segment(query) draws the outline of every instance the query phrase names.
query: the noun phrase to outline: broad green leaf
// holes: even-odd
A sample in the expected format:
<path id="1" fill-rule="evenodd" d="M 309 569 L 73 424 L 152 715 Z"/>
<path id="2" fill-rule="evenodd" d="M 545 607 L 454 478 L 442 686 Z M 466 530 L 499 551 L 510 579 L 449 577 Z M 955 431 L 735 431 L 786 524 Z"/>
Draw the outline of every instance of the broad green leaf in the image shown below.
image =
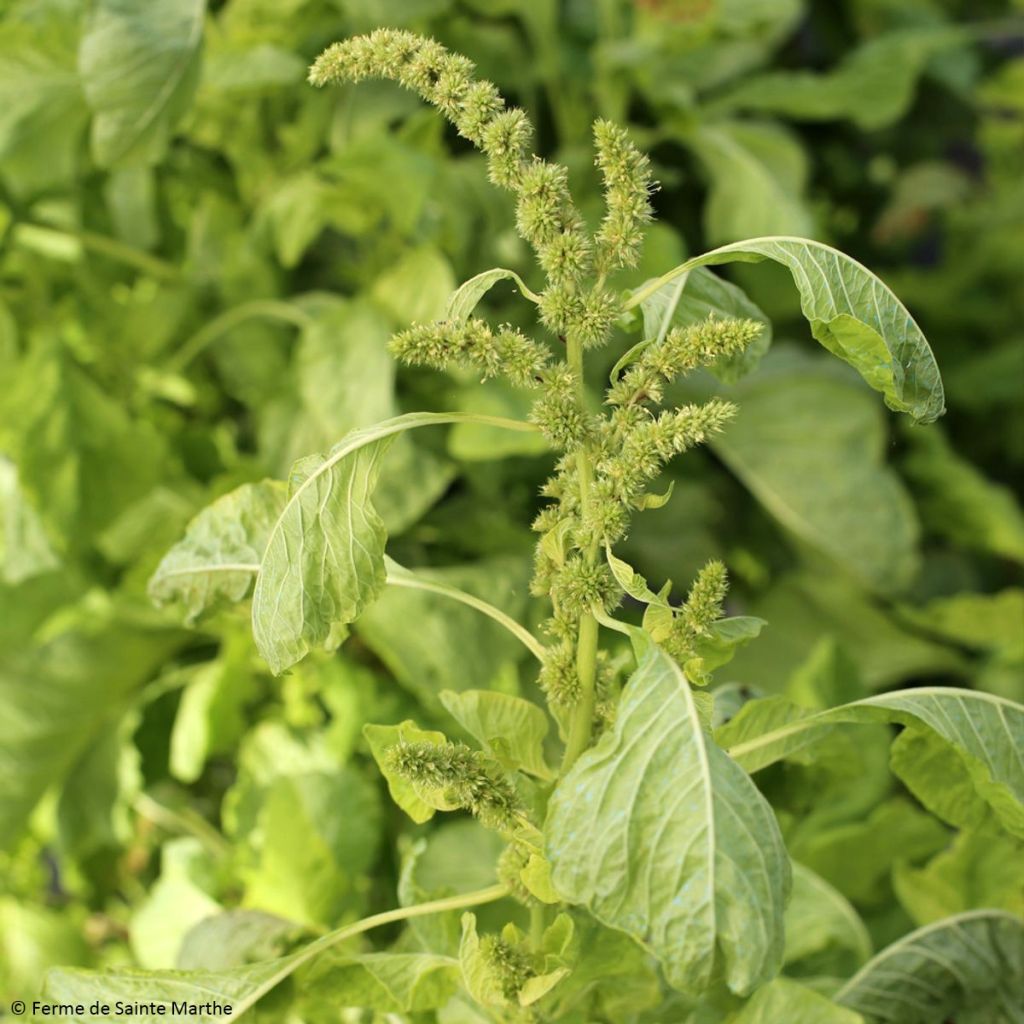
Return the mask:
<path id="1" fill-rule="evenodd" d="M 246 885 L 244 905 L 310 925 L 325 925 L 357 915 L 365 903 L 366 875 L 374 860 L 380 840 L 381 811 L 378 791 L 356 770 L 348 766 L 340 772 L 296 775 L 279 779 L 271 785 L 259 814 L 254 840 L 257 860 L 253 867 L 243 872 Z"/>
<path id="2" fill-rule="evenodd" d="M 256 484 L 245 484 L 219 498 L 193 518 L 186 528 L 185 536 L 164 556 L 149 582 L 149 596 L 159 604 L 180 600 L 186 610 L 186 623 L 193 623 L 205 612 L 224 602 L 238 602 L 247 595 L 256 577 L 270 533 L 286 501 L 287 489 L 283 483 L 266 480 Z"/>
<path id="3" fill-rule="evenodd" d="M 922 424 L 936 420 L 944 412 L 944 396 L 938 368 L 926 339 L 902 303 L 875 275 L 851 258 L 822 243 L 796 237 L 772 236 L 729 244 L 693 258 L 634 293 L 631 303 L 638 304 L 679 276 L 703 266 L 734 262 L 759 262 L 767 258 L 787 268 L 800 294 L 801 308 L 815 338 L 830 352 L 854 366 L 871 387 L 882 393 L 888 407 L 905 412 Z"/>
<path id="4" fill-rule="evenodd" d="M 447 567 L 416 569 L 415 578 L 429 587 L 413 589 L 403 586 L 389 586 L 358 621 L 358 635 L 395 675 L 397 681 L 426 704 L 440 710 L 439 695 L 442 690 L 462 690 L 489 686 L 505 666 L 519 662 L 525 653 L 523 643 L 504 626 L 485 617 L 477 608 L 450 600 L 452 589 L 488 602 L 513 620 L 523 619 L 526 605 L 528 564 L 522 559 L 500 558 Z"/>
<path id="5" fill-rule="evenodd" d="M 878 129 L 899 119 L 911 105 L 917 80 L 934 54 L 966 42 L 963 30 L 958 28 L 916 28 L 885 33 L 867 42 L 846 56 L 836 68 L 824 73 L 809 71 L 775 71 L 752 76 L 728 92 L 718 103 L 724 108 L 764 111 L 808 121 L 848 119 L 864 130 Z"/>
<path id="6" fill-rule="evenodd" d="M 709 368 L 716 377 L 726 382 L 734 382 L 754 369 L 771 344 L 772 328 L 768 317 L 740 288 L 702 267 L 694 267 L 691 271 L 665 283 L 646 296 L 641 304 L 645 342 L 664 336 L 669 329 L 702 321 L 710 316 L 725 318 L 745 318 L 761 322 L 764 326 L 758 339 L 739 354 L 720 359 Z M 628 361 L 624 355 L 613 371 L 613 379 Z M 632 351 L 636 357 L 640 354 L 638 345 Z"/>
<path id="7" fill-rule="evenodd" d="M 937 854 L 924 866 L 915 868 L 904 862 L 896 865 L 893 877 L 894 889 L 901 904 L 920 927 L 953 915 L 979 908 L 1000 909 L 1024 917 L 1024 842 L 1005 835 L 979 830 L 960 832 L 950 846 Z"/>
<path id="8" fill-rule="evenodd" d="M 204 918 L 189 930 L 183 938 L 176 967 L 182 970 L 196 969 L 221 970 L 242 966 L 256 961 L 273 959 L 287 949 L 301 931 L 294 922 L 260 911 L 244 909 L 233 909 Z"/>
<path id="9" fill-rule="evenodd" d="M 130 944 L 136 962 L 146 969 L 168 969 L 175 967 L 186 934 L 201 921 L 220 912 L 222 906 L 210 893 L 214 876 L 208 853 L 196 838 L 186 837 L 168 840 L 162 847 L 160 876 L 131 916 L 130 927 Z"/>
<path id="10" fill-rule="evenodd" d="M 736 241 L 753 236 L 790 235 L 803 237 L 815 235 L 814 222 L 801 194 L 806 176 L 805 158 L 799 144 L 777 126 L 722 122 L 702 124 L 688 140 L 705 166 L 710 180 L 710 191 L 704 210 L 704 219 L 708 241 L 716 244 Z"/>
<path id="11" fill-rule="evenodd" d="M 1024 661 L 1024 629 L 1020 628 L 1024 620 L 1024 588 L 1009 587 L 992 594 L 962 593 L 947 597 L 934 599 L 922 606 L 909 606 L 901 609 L 901 618 L 915 626 L 942 639 L 983 651 L 989 651 L 1009 661 Z"/>
<path id="12" fill-rule="evenodd" d="M 56 5 L 26 18 L 26 4 L 21 12 L 5 11 L 0 50 L 0 164 L 3 178 L 18 192 L 31 194 L 71 179 L 77 169 L 81 138 L 89 115 L 76 72 L 77 19 L 71 9 L 59 10 Z"/>
<path id="13" fill-rule="evenodd" d="M 748 771 L 755 772 L 779 760 L 804 752 L 830 735 L 840 724 L 889 720 L 905 725 L 926 726 L 958 751 L 979 795 L 991 806 L 1006 828 L 1017 835 L 1024 835 L 1024 760 L 1020 757 L 1024 742 L 1024 705 L 988 694 L 952 688 L 923 687 L 878 695 L 825 711 L 810 714 L 778 698 L 751 702 L 716 735 L 732 757 Z"/>
<path id="14" fill-rule="evenodd" d="M 0 454 L 0 578 L 4 583 L 15 584 L 55 569 L 59 561 L 46 535 L 42 521 L 20 486 L 16 466 Z"/>
<path id="15" fill-rule="evenodd" d="M 26 901 L 20 902 L 11 896 L 0 897 L 0 984 L 6 993 L 34 993 L 40 990 L 46 970 L 55 966 L 88 965 L 93 956 L 83 933 L 82 922 L 65 907 L 56 908 Z"/>
<path id="16" fill-rule="evenodd" d="M 289 483 L 289 498 L 270 533 L 253 596 L 252 621 L 257 648 L 277 675 L 316 648 L 335 649 L 348 633 L 346 628 L 379 594 L 385 583 L 384 546 L 387 534 L 372 500 L 382 457 L 396 435 L 418 427 L 479 420 L 518 430 L 533 430 L 529 424 L 464 414 L 423 413 L 405 414 L 350 433 L 325 455 L 315 455 L 299 460 L 293 468 Z"/>
<path id="17" fill-rule="evenodd" d="M 543 744 L 549 729 L 549 720 L 542 709 L 529 701 L 502 693 L 480 690 L 468 690 L 461 692 L 446 690 L 440 694 L 441 702 L 458 723 L 477 740 L 485 751 L 491 754 L 507 768 L 521 770 L 544 779 L 552 778 L 552 773 L 545 760 Z"/>
<path id="18" fill-rule="evenodd" d="M 450 263 L 439 250 L 432 246 L 423 246 L 410 251 L 375 282 L 371 291 L 372 297 L 390 316 L 397 325 L 438 320 L 444 316 L 448 298 L 456 285 Z"/>
<path id="19" fill-rule="evenodd" d="M 862 1014 L 874 1024 L 932 1024 L 952 1018 L 959 1024 L 1020 1024 L 1024 1019 L 1024 919 L 1003 912 L 983 910 L 947 918 L 913 932 L 883 950 L 842 987 L 835 997 L 836 1002 Z"/>
<path id="20" fill-rule="evenodd" d="M 311 1007 L 327 1006 L 335 1012 L 339 1007 L 355 1007 L 391 1014 L 429 1011 L 445 1005 L 457 989 L 460 977 L 458 961 L 453 958 L 426 953 L 394 953 L 378 952 L 352 956 L 334 953 L 323 956 L 303 976 L 301 984 L 304 1004 Z"/>
<path id="21" fill-rule="evenodd" d="M 123 162 L 152 163 L 162 156 L 176 122 L 187 108 L 197 84 L 206 0 L 168 0 L 157 5 L 140 4 L 137 0 L 99 0 L 92 12 L 79 51 L 79 69 L 87 101 L 93 113 L 92 148 L 95 159 L 103 167 Z"/>
<path id="22" fill-rule="evenodd" d="M 235 629 L 225 635 L 219 656 L 198 666 L 182 692 L 170 737 L 169 770 L 178 781 L 190 783 L 198 780 L 209 757 L 229 750 L 244 732 L 246 725 L 244 713 L 245 705 L 257 697 L 254 674 L 250 666 L 251 641 L 247 630 L 244 635 Z"/>
<path id="23" fill-rule="evenodd" d="M 777 974 L 783 956 L 783 909 L 790 883 L 789 863 L 772 811 L 745 773 L 714 744 L 704 729 L 684 674 L 666 655 L 652 645 L 624 689 L 614 725 L 559 783 L 551 799 L 545 833 L 554 886 L 568 901 L 585 905 L 598 919 L 641 940 L 661 961 L 671 984 L 685 992 L 699 993 L 709 984 L 718 957 L 730 989 L 744 995 Z"/>
<path id="24" fill-rule="evenodd" d="M 710 442 L 713 448 L 765 508 L 795 537 L 826 553 L 871 589 L 886 592 L 902 589 L 917 570 L 919 530 L 912 503 L 898 476 L 884 463 L 889 440 L 884 412 L 858 382 L 829 361 L 779 348 L 769 354 L 759 372 L 725 392 L 739 405 L 739 413 L 728 428 Z"/>
<path id="25" fill-rule="evenodd" d="M 0 654 L 0 774 L 6 780 L 0 800 L 0 836 L 4 845 L 15 843 L 30 812 L 44 792 L 62 779 L 102 730 L 120 715 L 133 692 L 150 678 L 180 643 L 181 633 L 146 628 L 108 607 L 96 612 L 65 609 L 63 623 L 37 644 L 20 643 Z"/>
<path id="26" fill-rule="evenodd" d="M 854 968 L 861 966 L 872 955 L 872 943 L 866 927 L 855 909 L 839 891 L 810 869 L 794 862 L 792 896 L 785 913 L 785 947 L 784 962 L 787 966 L 835 948 Z"/>
<path id="27" fill-rule="evenodd" d="M 864 1024 L 864 1019 L 860 1014 L 838 1006 L 826 997 L 795 981 L 784 978 L 777 978 L 761 988 L 736 1016 L 729 1018 L 731 1024 L 792 1024 Z"/>
<path id="28" fill-rule="evenodd" d="M 1024 511 L 1010 488 L 989 479 L 976 467 L 958 454 L 941 431 L 904 431 L 909 451 L 903 462 L 903 467 L 917 494 L 923 522 L 931 530 L 971 549 L 990 552 L 1024 565 Z"/>
<path id="29" fill-rule="evenodd" d="M 514 280 L 522 294 L 537 302 L 537 298 L 515 271 L 502 268 L 495 268 L 476 275 L 461 285 L 449 298 L 444 319 L 460 322 L 467 320 L 483 297 L 495 284 L 502 280 Z"/>
<path id="30" fill-rule="evenodd" d="M 899 684 L 905 679 L 936 674 L 968 676 L 969 665 L 959 653 L 899 624 L 897 619 L 842 575 L 808 569 L 783 575 L 773 586 L 750 602 L 749 612 L 771 623 L 755 644 L 739 651 L 730 669 L 731 678 L 762 687 L 769 692 L 782 692 L 795 671 L 807 660 L 813 641 L 809 638 L 832 637 L 850 655 L 865 686 L 872 691 Z"/>
<path id="31" fill-rule="evenodd" d="M 436 746 L 442 746 L 447 740 L 444 734 L 438 731 L 419 729 L 410 719 L 398 725 L 364 725 L 363 731 L 377 765 L 387 782 L 391 799 L 416 822 L 422 823 L 432 818 L 436 810 L 451 810 L 450 806 L 436 798 L 436 794 L 426 791 L 422 793 L 412 782 L 396 774 L 388 768 L 385 755 L 388 749 L 403 741 L 411 743 L 428 742 Z"/>

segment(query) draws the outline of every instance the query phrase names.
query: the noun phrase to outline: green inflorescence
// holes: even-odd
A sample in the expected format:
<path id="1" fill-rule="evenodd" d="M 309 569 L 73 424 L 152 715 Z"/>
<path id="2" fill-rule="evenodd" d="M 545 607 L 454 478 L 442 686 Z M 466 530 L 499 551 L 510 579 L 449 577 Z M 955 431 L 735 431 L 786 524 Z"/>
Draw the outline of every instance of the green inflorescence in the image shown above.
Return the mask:
<path id="1" fill-rule="evenodd" d="M 583 628 L 594 612 L 609 612 L 621 594 L 601 557 L 602 549 L 626 537 L 633 513 L 643 506 L 644 490 L 672 458 L 716 435 L 737 412 L 733 404 L 719 400 L 662 409 L 668 386 L 680 376 L 741 352 L 757 338 L 763 326 L 750 320 L 715 317 L 667 332 L 650 342 L 607 390 L 603 412 L 586 404 L 582 379 L 582 353 L 605 344 L 623 311 L 623 300 L 607 281 L 615 271 L 637 265 L 655 187 L 648 158 L 636 148 L 623 128 L 601 119 L 594 126 L 595 162 L 604 182 L 605 215 L 594 231 L 589 231 L 571 195 L 568 170 L 531 153 L 532 123 L 522 110 L 508 107 L 491 82 L 476 80 L 474 63 L 435 42 L 404 31 L 384 29 L 330 46 L 313 65 L 309 79 L 318 85 L 379 77 L 394 80 L 436 106 L 486 157 L 490 180 L 514 194 L 516 229 L 534 250 L 547 282 L 537 298 L 539 323 L 554 337 L 550 343 L 538 341 L 507 325 L 493 328 L 477 318 L 415 325 L 394 337 L 391 350 L 402 362 L 438 369 L 460 365 L 538 392 L 529 417 L 561 457 L 541 493 L 551 501 L 532 524 L 539 535 L 532 591 L 551 599 L 552 613 L 545 626 L 550 641 L 539 682 L 563 724 L 579 704 L 591 721 L 583 729 L 610 715 L 607 682 L 598 681 L 595 627 Z M 674 616 L 669 648 L 685 654 L 720 613 L 725 590 L 724 570 L 716 562 L 701 573 L 686 604 Z M 429 750 L 405 749 L 399 754 L 407 772 L 424 776 L 444 766 L 468 772 L 461 802 L 477 814 L 494 811 L 472 788 L 489 793 L 496 783 L 464 750 L 453 746 L 443 756 Z M 564 348 L 565 359 L 552 359 L 551 345 Z M 452 787 L 454 777 L 437 785 Z"/>

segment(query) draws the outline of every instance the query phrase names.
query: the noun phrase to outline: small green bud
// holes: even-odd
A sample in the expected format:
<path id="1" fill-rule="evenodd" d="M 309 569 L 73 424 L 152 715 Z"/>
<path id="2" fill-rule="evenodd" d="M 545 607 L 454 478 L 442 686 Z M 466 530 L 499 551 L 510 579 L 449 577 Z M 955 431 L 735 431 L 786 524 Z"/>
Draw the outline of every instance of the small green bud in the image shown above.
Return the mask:
<path id="1" fill-rule="evenodd" d="M 575 662 L 575 649 L 572 639 L 572 630 L 565 630 L 567 634 L 557 646 L 547 648 L 546 657 L 539 678 L 539 684 L 553 708 L 565 709 L 573 707 L 579 701 L 581 690 Z"/>
<path id="2" fill-rule="evenodd" d="M 576 378 L 565 364 L 559 364 L 544 371 L 544 391 L 531 410 L 530 420 L 540 428 L 542 434 L 553 446 L 566 450 L 572 450 L 585 443 L 592 433 L 592 420 L 579 404 Z"/>
<path id="3" fill-rule="evenodd" d="M 480 941 L 480 951 L 486 964 L 493 974 L 505 999 L 513 1003 L 517 1002 L 519 993 L 528 980 L 536 975 L 528 955 L 502 938 L 494 935 L 484 935 Z"/>
<path id="4" fill-rule="evenodd" d="M 496 868 L 496 874 L 499 881 L 507 886 L 512 897 L 518 902 L 526 906 L 536 905 L 538 901 L 532 895 L 522 881 L 521 873 L 528 863 L 530 854 L 526 848 L 517 843 L 510 843 L 499 856 Z"/>
<path id="5" fill-rule="evenodd" d="M 560 614 L 572 619 L 578 619 L 595 606 L 607 610 L 618 603 L 619 591 L 607 567 L 603 564 L 592 564 L 579 554 L 569 557 L 554 575 L 551 588 L 552 599 L 556 602 Z"/>
<path id="6" fill-rule="evenodd" d="M 496 115 L 483 129 L 481 147 L 489 159 L 489 176 L 494 183 L 504 188 L 514 188 L 519 182 L 527 149 L 532 133 L 532 125 L 523 111 L 514 107 Z"/>

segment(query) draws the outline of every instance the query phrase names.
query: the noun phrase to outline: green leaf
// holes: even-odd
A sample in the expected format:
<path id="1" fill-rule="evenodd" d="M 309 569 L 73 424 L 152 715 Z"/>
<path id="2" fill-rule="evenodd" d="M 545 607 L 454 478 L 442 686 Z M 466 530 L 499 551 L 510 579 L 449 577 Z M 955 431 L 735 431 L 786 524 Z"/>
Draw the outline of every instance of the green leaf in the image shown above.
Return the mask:
<path id="1" fill-rule="evenodd" d="M 499 281 L 509 279 L 515 282 L 524 296 L 535 302 L 539 299 L 526 285 L 520 276 L 514 271 L 502 268 L 494 268 L 476 275 L 465 282 L 449 298 L 444 319 L 460 322 L 467 320 L 484 295 Z"/>
<path id="2" fill-rule="evenodd" d="M 512 1005 L 503 993 L 500 979 L 482 951 L 474 914 L 468 912 L 462 915 L 462 935 L 459 948 L 459 959 L 463 984 L 475 1001 L 484 1007 L 506 1007 Z"/>
<path id="3" fill-rule="evenodd" d="M 754 236 L 790 235 L 804 237 L 816 234 L 813 219 L 801 196 L 806 177 L 806 158 L 798 142 L 777 125 L 716 122 L 701 125 L 688 141 L 706 167 L 711 186 L 704 212 L 706 235 L 710 243 L 727 243 Z"/>
<path id="4" fill-rule="evenodd" d="M 549 729 L 549 721 L 543 710 L 535 704 L 521 698 L 485 690 L 469 690 L 461 692 L 446 690 L 440 694 L 441 702 L 458 723 L 478 741 L 483 749 L 508 769 L 519 769 L 543 779 L 550 779 L 553 773 L 545 761 L 543 743 Z"/>
<path id="5" fill-rule="evenodd" d="M 711 373 L 724 382 L 734 382 L 754 369 L 771 344 L 772 328 L 767 316 L 740 288 L 702 267 L 695 267 L 677 279 L 668 281 L 646 295 L 641 303 L 645 340 L 620 359 L 612 373 L 613 380 L 630 361 L 627 357 L 636 358 L 647 344 L 667 333 L 669 329 L 698 322 L 710 317 L 751 319 L 764 324 L 759 338 L 740 354 L 721 358 L 710 367 Z M 637 291 L 647 291 L 650 281 Z"/>
<path id="6" fill-rule="evenodd" d="M 956 914 L 978 908 L 999 909 L 1024 917 L 1024 842 L 1008 836 L 986 831 L 965 831 L 958 834 L 951 846 L 940 852 L 921 868 L 915 868 L 904 862 L 896 864 L 893 878 L 894 888 L 900 903 L 918 925 L 922 926 Z"/>
<path id="7" fill-rule="evenodd" d="M 352 956 L 329 954 L 323 957 L 302 978 L 303 1003 L 307 1006 L 352 1007 L 392 1014 L 429 1011 L 445 1005 L 457 989 L 460 976 L 458 961 L 453 958 L 426 953 L 389 953 L 379 952 Z"/>
<path id="8" fill-rule="evenodd" d="M 327 454 L 310 456 L 294 464 L 289 482 L 289 498 L 270 533 L 253 596 L 252 621 L 257 648 L 277 675 L 316 648 L 334 650 L 348 633 L 345 627 L 379 596 L 386 577 L 384 558 L 385 527 L 372 501 L 382 457 L 397 434 L 414 428 L 467 421 L 485 421 L 512 429 L 533 430 L 529 424 L 466 414 L 422 413 L 405 414 L 350 433 Z"/>
<path id="9" fill-rule="evenodd" d="M 271 531 L 285 503 L 287 492 L 285 485 L 275 481 L 266 480 L 255 484 L 245 484 L 219 498 L 193 518 L 186 528 L 185 536 L 164 556 L 149 582 L 149 595 L 158 605 L 180 600 L 186 610 L 185 621 L 192 624 L 204 613 L 224 602 L 237 602 L 245 598 L 256 577 Z"/>
<path id="10" fill-rule="evenodd" d="M 993 594 L 963 593 L 948 597 L 934 599 L 921 606 L 907 606 L 900 610 L 901 618 L 916 627 L 945 640 L 978 650 L 991 652 L 1009 661 L 1024 661 L 1024 631 L 1020 628 L 1024 619 L 1024 588 L 1008 587 Z"/>
<path id="11" fill-rule="evenodd" d="M 903 433 L 910 449 L 903 462 L 903 467 L 917 494 L 922 517 L 926 527 L 958 544 L 977 550 L 992 553 L 1024 564 L 1024 513 L 1012 490 L 987 478 L 982 472 L 954 450 L 943 432 L 907 430 Z"/>
<path id="12" fill-rule="evenodd" d="M 410 251 L 375 282 L 371 290 L 372 297 L 390 316 L 399 325 L 437 320 L 443 318 L 448 298 L 455 285 L 452 269 L 444 255 L 433 246 L 422 246 Z"/>
<path id="13" fill-rule="evenodd" d="M 918 527 L 912 503 L 898 476 L 884 462 L 889 440 L 884 413 L 856 380 L 828 361 L 776 347 L 765 360 L 760 372 L 726 392 L 739 406 L 739 414 L 723 433 L 711 440 L 712 447 L 769 512 L 795 536 L 827 554 L 874 591 L 891 592 L 907 585 L 918 566 Z"/>
<path id="14" fill-rule="evenodd" d="M 944 411 L 944 396 L 938 368 L 926 339 L 902 303 L 875 275 L 851 258 L 826 245 L 807 239 L 780 236 L 751 239 L 727 245 L 689 260 L 634 293 L 630 303 L 636 306 L 679 276 L 702 266 L 734 262 L 759 262 L 767 258 L 787 268 L 800 294 L 802 310 L 814 337 L 830 352 L 854 366 L 871 387 L 882 393 L 889 408 L 909 413 L 919 423 L 935 421 Z"/>
<path id="15" fill-rule="evenodd" d="M 729 1018 L 731 1024 L 780 1024 L 784 1021 L 788 1024 L 863 1024 L 864 1020 L 859 1014 L 838 1006 L 826 997 L 799 983 L 785 978 L 778 978 L 761 988 L 736 1016 Z"/>
<path id="16" fill-rule="evenodd" d="M 271 785 L 260 812 L 254 837 L 257 859 L 253 867 L 242 872 L 246 883 L 245 905 L 310 925 L 325 925 L 357 915 L 364 905 L 367 883 L 365 877 L 376 856 L 380 838 L 381 810 L 378 792 L 360 772 L 348 766 L 340 772 L 303 774 L 280 778 Z"/>
<path id="17" fill-rule="evenodd" d="M 685 992 L 698 994 L 709 984 L 719 955 L 729 988 L 743 995 L 777 974 L 783 955 L 782 914 L 790 883 L 789 864 L 774 815 L 747 775 L 711 741 L 700 721 L 690 688 L 679 667 L 653 645 L 624 689 L 614 725 L 560 782 L 551 798 L 545 832 L 555 888 L 570 902 L 585 905 L 599 920 L 641 939 L 662 962 L 670 982 Z"/>
<path id="18" fill-rule="evenodd" d="M 152 163 L 162 156 L 174 126 L 189 104 L 197 84 L 206 0 L 168 0 L 154 7 L 134 0 L 99 0 L 92 12 L 79 52 L 79 68 L 87 101 L 93 112 L 92 149 L 97 163 L 107 167 L 121 162 Z"/>
<path id="19" fill-rule="evenodd" d="M 988 694 L 952 688 L 925 687 L 874 696 L 830 710 L 809 714 L 777 698 L 751 702 L 716 735 L 720 743 L 728 749 L 730 755 L 748 771 L 755 772 L 781 759 L 801 753 L 828 737 L 842 723 L 889 721 L 927 727 L 957 750 L 979 795 L 988 802 L 1007 829 L 1019 836 L 1024 835 L 1024 764 L 1019 753 L 1024 744 L 1024 705 Z"/>
<path id="20" fill-rule="evenodd" d="M 785 913 L 785 932 L 786 936 L 784 964 L 788 966 L 833 949 L 840 951 L 854 970 L 869 959 L 872 953 L 872 943 L 866 927 L 857 912 L 844 896 L 826 881 L 808 868 L 794 862 L 792 896 Z"/>
<path id="21" fill-rule="evenodd" d="M 0 578 L 4 583 L 15 584 L 53 570 L 60 564 L 48 540 L 42 521 L 19 484 L 17 468 L 11 461 L 0 455 Z"/>
<path id="22" fill-rule="evenodd" d="M 436 810 L 452 809 L 437 798 L 437 794 L 424 790 L 422 795 L 414 783 L 394 773 L 388 766 L 385 754 L 388 749 L 403 741 L 410 743 L 428 742 L 441 747 L 447 740 L 444 734 L 438 731 L 421 730 L 410 719 L 397 725 L 382 725 L 368 724 L 363 727 L 363 731 L 377 765 L 387 782 L 390 795 L 394 802 L 417 823 L 422 823 L 432 818 Z"/>
<path id="23" fill-rule="evenodd" d="M 50 786 L 59 783 L 104 727 L 120 716 L 131 694 L 159 668 L 180 642 L 180 633 L 143 628 L 108 607 L 95 612 L 66 609 L 61 627 L 52 626 L 48 636 L 37 644 L 21 643 L 0 653 L 0 773 L 6 781 L 0 801 L 0 835 L 5 843 L 14 843 L 36 802 Z"/>
<path id="24" fill-rule="evenodd" d="M 461 591 L 494 606 L 513 620 L 522 619 L 526 606 L 528 564 L 523 559 L 499 558 L 440 568 L 418 569 L 414 575 L 425 587 L 390 586 L 358 621 L 359 636 L 385 664 L 401 684 L 425 704 L 439 710 L 440 691 L 472 689 L 490 684 L 505 666 L 521 661 L 525 646 L 507 627 L 482 616 L 478 608 L 449 600 L 453 592 Z"/>
<path id="25" fill-rule="evenodd" d="M 30 194 L 71 180 L 77 168 L 81 137 L 89 115 L 76 72 L 77 19 L 70 8 L 62 10 L 54 5 L 48 10 L 34 12 L 30 18 L 9 9 L 4 14 L 4 25 L 0 48 L 0 163 L 3 176 L 18 192 Z"/>
<path id="26" fill-rule="evenodd" d="M 910 934 L 880 952 L 835 995 L 836 1002 L 861 1013 L 877 1024 L 931 1024 L 954 1017 L 959 1024 L 1020 1024 L 1024 1019 L 1024 919 L 1003 912 L 983 910 L 947 918 Z"/>
<path id="27" fill-rule="evenodd" d="M 720 107 L 770 112 L 808 121 L 849 119 L 862 129 L 878 129 L 901 118 L 912 102 L 916 83 L 931 58 L 940 51 L 965 43 L 965 34 L 961 28 L 917 28 L 885 33 L 854 50 L 834 69 L 824 73 L 809 71 L 775 71 L 749 77 L 719 100 Z"/>
<path id="28" fill-rule="evenodd" d="M 195 969 L 222 970 L 276 957 L 289 947 L 300 931 L 294 922 L 260 911 L 241 909 L 235 909 L 204 918 L 189 930 L 183 938 L 176 967 L 183 970 Z"/>
<path id="29" fill-rule="evenodd" d="M 142 967 L 150 969 L 166 969 L 175 967 L 186 934 L 199 922 L 220 912 L 220 904 L 211 894 L 213 874 L 208 854 L 197 839 L 187 837 L 169 840 L 162 847 L 160 876 L 131 916 L 130 943 L 136 961 Z"/>

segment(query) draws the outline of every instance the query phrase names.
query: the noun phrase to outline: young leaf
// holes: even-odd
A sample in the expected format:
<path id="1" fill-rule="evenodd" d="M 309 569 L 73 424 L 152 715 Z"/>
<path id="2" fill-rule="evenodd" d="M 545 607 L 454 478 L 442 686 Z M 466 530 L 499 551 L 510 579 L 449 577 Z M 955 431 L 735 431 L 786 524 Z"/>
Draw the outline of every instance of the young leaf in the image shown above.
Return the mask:
<path id="1" fill-rule="evenodd" d="M 448 302 L 445 319 L 459 321 L 467 320 L 484 295 L 500 280 L 511 279 L 516 283 L 524 296 L 535 302 L 540 299 L 526 285 L 520 276 L 514 271 L 502 268 L 494 268 L 476 275 L 465 282 L 452 294 Z"/>
<path id="2" fill-rule="evenodd" d="M 508 769 L 519 769 L 543 779 L 551 778 L 552 773 L 544 758 L 543 743 L 549 729 L 549 720 L 540 707 L 524 699 L 501 693 L 479 690 L 456 691 L 446 690 L 440 694 L 441 702 L 458 723 L 477 740 L 485 751 L 491 754 Z"/>
<path id="3" fill-rule="evenodd" d="M 192 519 L 183 538 L 163 558 L 149 582 L 149 596 L 160 605 L 178 599 L 185 607 L 187 623 L 192 623 L 219 601 L 237 602 L 245 597 L 257 574 L 270 532 L 284 505 L 287 495 L 285 484 L 267 480 L 256 484 L 245 484 L 219 498 Z"/>
<path id="4" fill-rule="evenodd" d="M 781 759 L 803 752 L 827 737 L 839 724 L 878 721 L 894 721 L 906 725 L 926 726 L 958 751 L 979 795 L 989 803 L 1007 829 L 1019 836 L 1024 836 L 1024 761 L 1019 754 L 1024 745 L 1024 706 L 994 695 L 951 688 L 925 687 L 879 695 L 811 715 L 778 698 L 752 702 L 718 732 L 718 740 L 747 771 L 755 772 Z"/>
<path id="5" fill-rule="evenodd" d="M 882 393 L 889 408 L 909 413 L 917 422 L 930 423 L 944 412 L 944 397 L 939 371 L 927 341 L 905 307 L 877 277 L 853 259 L 824 244 L 807 239 L 771 235 L 730 244 L 691 259 L 635 292 L 627 305 L 639 305 L 677 277 L 699 267 L 739 261 L 756 263 L 768 258 L 788 269 L 800 294 L 802 310 L 814 336 L 825 348 L 854 367 L 872 388 Z"/>
<path id="6" fill-rule="evenodd" d="M 188 105 L 198 79 L 200 49 L 206 5 L 205 0 L 168 0 L 156 6 L 140 5 L 133 0 L 101 0 L 94 8 L 79 50 L 79 68 L 87 101 L 93 112 L 92 147 L 96 162 L 105 167 L 124 161 L 152 163 L 163 155 L 172 128 Z"/>
<path id="7" fill-rule="evenodd" d="M 363 727 L 363 731 L 377 765 L 387 781 L 390 794 L 395 803 L 417 823 L 422 823 L 432 818 L 436 810 L 451 810 L 451 806 L 437 799 L 436 793 L 425 792 L 421 794 L 413 782 L 400 776 L 391 769 L 385 756 L 387 750 L 402 741 L 409 743 L 428 742 L 436 746 L 443 746 L 447 739 L 442 732 L 420 729 L 410 719 L 398 725 L 382 725 L 368 724 Z"/>
<path id="8" fill-rule="evenodd" d="M 983 910 L 947 918 L 905 936 L 873 957 L 835 996 L 835 1002 L 861 1013 L 880 1024 L 928 1024 L 953 1018 L 960 1024 L 1020 1024 L 1024 1019 L 1024 919 L 999 911 Z"/>
<path id="9" fill-rule="evenodd" d="M 709 984 L 719 954 L 730 989 L 744 995 L 776 974 L 783 958 L 783 910 L 790 883 L 789 863 L 773 812 L 745 773 L 716 746 L 704 730 L 687 681 L 676 664 L 652 644 L 625 688 L 614 725 L 559 783 L 551 799 L 545 833 L 554 886 L 568 901 L 585 905 L 598 919 L 641 940 L 662 961 L 669 981 L 684 992 L 698 994 Z"/>

